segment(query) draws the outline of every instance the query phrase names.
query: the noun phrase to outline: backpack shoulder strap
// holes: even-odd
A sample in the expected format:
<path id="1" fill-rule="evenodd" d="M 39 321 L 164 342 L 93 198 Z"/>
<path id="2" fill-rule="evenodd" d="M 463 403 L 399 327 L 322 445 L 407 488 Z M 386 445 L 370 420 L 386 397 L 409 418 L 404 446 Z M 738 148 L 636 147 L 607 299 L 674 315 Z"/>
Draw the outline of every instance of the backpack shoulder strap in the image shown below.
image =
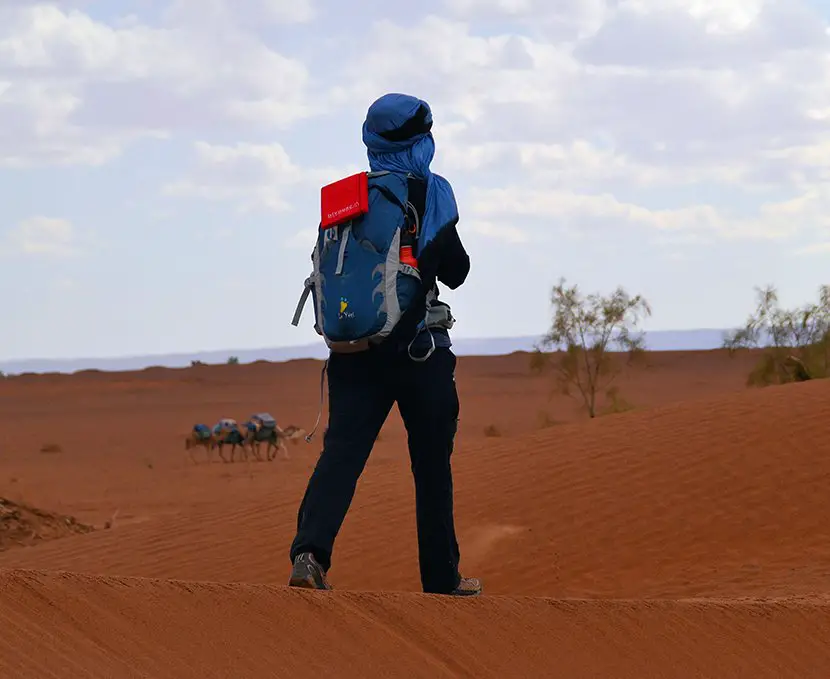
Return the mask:
<path id="1" fill-rule="evenodd" d="M 425 211 L 426 197 L 426 181 L 421 178 L 411 174 L 407 174 L 408 191 L 409 201 L 418 213 L 419 217 L 422 217 Z"/>
<path id="2" fill-rule="evenodd" d="M 394 176 L 392 172 L 384 171 L 367 173 L 369 184 L 369 189 L 376 189 L 382 193 L 387 199 L 399 206 L 402 210 L 406 211 L 405 201 L 398 196 L 392 188 L 382 181 L 371 181 L 381 177 Z"/>
<path id="3" fill-rule="evenodd" d="M 426 181 L 408 172 L 407 177 L 408 192 L 407 205 L 408 210 L 412 212 L 416 228 L 415 234 L 420 235 L 420 226 L 422 222 L 425 211 L 426 201 Z"/>
<path id="4" fill-rule="evenodd" d="M 396 204 L 404 210 L 406 210 L 406 206 L 404 204 L 396 194 L 389 188 L 383 185 L 378 184 L 373 187 L 379 190 L 387 199 Z"/>

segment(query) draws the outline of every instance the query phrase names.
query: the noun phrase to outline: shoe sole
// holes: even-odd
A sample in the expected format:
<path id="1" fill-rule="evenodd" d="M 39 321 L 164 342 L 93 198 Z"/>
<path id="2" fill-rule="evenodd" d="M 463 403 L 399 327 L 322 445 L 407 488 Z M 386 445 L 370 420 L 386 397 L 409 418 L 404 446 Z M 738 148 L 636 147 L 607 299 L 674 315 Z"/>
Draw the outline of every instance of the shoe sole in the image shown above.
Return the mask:
<path id="1" fill-rule="evenodd" d="M 303 578 L 296 578 L 292 577 L 288 582 L 289 587 L 301 588 L 312 589 L 317 589 L 311 577 Z"/>
<path id="2" fill-rule="evenodd" d="M 300 576 L 296 576 L 292 575 L 288 583 L 289 587 L 301 588 L 324 591 L 329 591 L 332 587 L 318 587 L 312 575 Z"/>

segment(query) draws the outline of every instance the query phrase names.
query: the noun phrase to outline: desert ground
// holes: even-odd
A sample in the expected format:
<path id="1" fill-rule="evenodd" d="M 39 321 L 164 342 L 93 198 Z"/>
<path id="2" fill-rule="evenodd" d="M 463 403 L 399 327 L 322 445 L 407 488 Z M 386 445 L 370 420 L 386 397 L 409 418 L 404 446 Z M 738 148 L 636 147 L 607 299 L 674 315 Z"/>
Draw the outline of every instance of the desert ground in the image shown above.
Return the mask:
<path id="1" fill-rule="evenodd" d="M 192 463 L 183 442 L 193 424 L 269 411 L 283 427 L 292 423 L 310 430 L 317 415 L 321 361 L 301 361 L 66 375 L 24 375 L 0 381 L 0 618 L 0 676 L 12 679 L 279 677 L 438 677 L 665 678 L 825 678 L 830 676 L 830 386 L 825 380 L 758 389 L 745 384 L 758 355 L 714 352 L 655 352 L 620 376 L 616 410 L 589 420 L 574 398 L 558 393 L 551 377 L 532 372 L 528 355 L 459 358 L 457 378 L 462 410 L 453 464 L 462 572 L 483 579 L 484 597 L 463 600 L 419 594 L 413 490 L 403 426 L 394 410 L 371 457 L 336 545 L 332 570 L 333 592 L 296 591 L 285 587 L 297 507 L 320 449 L 323 423 L 314 442 L 289 444 L 290 460 L 209 464 L 201 449 Z"/>

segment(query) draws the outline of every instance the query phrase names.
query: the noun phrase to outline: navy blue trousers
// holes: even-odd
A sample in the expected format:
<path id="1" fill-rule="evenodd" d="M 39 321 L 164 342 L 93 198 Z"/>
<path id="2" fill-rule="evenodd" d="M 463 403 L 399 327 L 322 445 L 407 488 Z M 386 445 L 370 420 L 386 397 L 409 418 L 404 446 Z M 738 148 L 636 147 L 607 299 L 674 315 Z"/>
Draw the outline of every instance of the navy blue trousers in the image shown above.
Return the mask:
<path id="1" fill-rule="evenodd" d="M 396 402 L 408 433 L 408 445 L 415 488 L 420 575 L 424 593 L 448 593 L 459 585 L 459 549 L 456 538 L 453 513 L 453 486 L 450 460 L 458 422 L 459 404 L 454 375 L 457 359 L 449 347 L 438 347 L 427 361 L 419 363 L 411 360 L 405 351 L 388 351 L 377 349 L 351 354 L 331 354 L 327 370 L 329 393 L 329 422 L 321 455 L 309 482 L 298 512 L 297 533 L 290 550 L 292 562 L 298 553 L 311 552 L 326 571 L 331 567 L 333 545 L 353 498 L 356 486 L 378 435 L 393 406 Z"/>

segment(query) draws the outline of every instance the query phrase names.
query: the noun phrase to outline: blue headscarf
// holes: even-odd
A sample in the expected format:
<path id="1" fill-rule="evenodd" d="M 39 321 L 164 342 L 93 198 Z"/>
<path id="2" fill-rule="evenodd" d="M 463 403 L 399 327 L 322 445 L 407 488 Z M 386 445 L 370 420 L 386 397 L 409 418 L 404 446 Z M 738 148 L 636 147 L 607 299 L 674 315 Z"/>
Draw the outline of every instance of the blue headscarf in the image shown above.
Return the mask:
<path id="1" fill-rule="evenodd" d="M 403 140 L 392 141 L 380 135 L 400 128 L 414 117 L 422 107 L 427 111 L 423 122 L 425 127 L 431 127 L 432 113 L 427 103 L 410 95 L 392 93 L 384 95 L 375 101 L 368 110 L 362 133 L 371 171 L 409 172 L 427 181 L 425 213 L 422 221 L 418 244 L 420 252 L 444 228 L 455 223 L 458 219 L 457 205 L 452 188 L 446 179 L 431 172 L 430 167 L 435 151 L 435 146 L 431 131 L 421 131 Z"/>

